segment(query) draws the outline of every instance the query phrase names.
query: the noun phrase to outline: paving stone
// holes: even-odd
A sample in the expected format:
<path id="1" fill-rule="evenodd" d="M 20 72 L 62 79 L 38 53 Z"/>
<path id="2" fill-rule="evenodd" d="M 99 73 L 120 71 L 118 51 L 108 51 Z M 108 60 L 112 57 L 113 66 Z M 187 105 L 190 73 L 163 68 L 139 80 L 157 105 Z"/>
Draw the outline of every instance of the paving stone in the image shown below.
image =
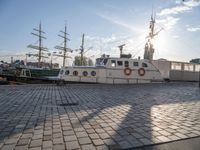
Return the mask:
<path id="1" fill-rule="evenodd" d="M 42 140 L 40 139 L 36 140 L 32 140 L 30 144 L 30 147 L 37 147 L 42 146 Z"/>
<path id="2" fill-rule="evenodd" d="M 109 150 L 108 146 L 104 145 L 100 145 L 102 146 L 97 146 L 96 149 L 99 150 Z"/>
<path id="3" fill-rule="evenodd" d="M 92 140 L 93 144 L 96 146 L 103 145 L 104 143 L 102 139 L 94 139 L 96 140 Z"/>
<path id="4" fill-rule="evenodd" d="M 65 145 L 66 143 L 66 148 L 70 150 L 73 149 L 79 149 L 80 147 L 79 143 L 76 141 L 72 141 L 70 142 L 66 142 Z"/>
<path id="5" fill-rule="evenodd" d="M 83 137 L 87 137 L 89 135 L 85 132 L 76 132 L 76 136 L 79 138 Z"/>
<path id="6" fill-rule="evenodd" d="M 30 148 L 27 150 L 42 150 L 41 147 L 35 147 L 34 148 Z"/>
<path id="7" fill-rule="evenodd" d="M 58 145 L 53 145 L 53 150 L 65 150 L 65 146 L 60 144 Z"/>
<path id="8" fill-rule="evenodd" d="M 96 150 L 96 148 L 91 144 L 87 145 L 82 145 L 81 148 L 83 150 Z"/>
<path id="9" fill-rule="evenodd" d="M 120 148 L 125 149 L 127 149 L 133 147 L 131 144 L 126 141 L 121 141 L 120 143 L 119 141 Z"/>
<path id="10" fill-rule="evenodd" d="M 52 141 L 43 141 L 42 143 L 42 147 L 45 148 L 51 148 L 52 146 Z"/>
<path id="11" fill-rule="evenodd" d="M 17 138 L 12 138 L 14 139 L 9 139 L 5 140 L 5 142 L 3 143 L 8 144 L 16 144 L 18 140 Z"/>
<path id="12" fill-rule="evenodd" d="M 60 144 L 64 143 L 63 140 L 63 138 L 56 138 L 54 139 L 53 140 L 53 144 Z"/>
<path id="13" fill-rule="evenodd" d="M 28 150 L 28 145 L 24 146 L 17 146 L 16 145 L 15 150 Z"/>
<path id="14" fill-rule="evenodd" d="M 90 144 L 91 142 L 90 138 L 88 137 L 82 137 L 84 138 L 79 138 L 78 140 L 81 145 L 86 144 Z"/>
<path id="15" fill-rule="evenodd" d="M 103 139 L 109 138 L 110 136 L 106 133 L 102 133 L 98 135 Z"/>
<path id="16" fill-rule="evenodd" d="M 163 136 L 157 136 L 156 138 L 163 142 L 169 142 L 171 140 L 167 137 Z"/>
<path id="17" fill-rule="evenodd" d="M 98 139 L 99 137 L 99 135 L 95 133 L 93 134 L 89 134 L 89 137 L 92 139 Z"/>
<path id="18" fill-rule="evenodd" d="M 30 139 L 28 138 L 24 138 L 26 139 L 19 139 L 18 143 L 16 144 L 19 145 L 28 145 L 30 143 Z"/>
<path id="19" fill-rule="evenodd" d="M 77 140 L 77 137 L 74 135 L 70 135 L 72 136 L 64 136 L 64 140 L 67 142 Z"/>
<path id="20" fill-rule="evenodd" d="M 4 146 L 0 149 L 3 150 L 13 150 L 15 146 L 16 145 L 2 145 Z"/>

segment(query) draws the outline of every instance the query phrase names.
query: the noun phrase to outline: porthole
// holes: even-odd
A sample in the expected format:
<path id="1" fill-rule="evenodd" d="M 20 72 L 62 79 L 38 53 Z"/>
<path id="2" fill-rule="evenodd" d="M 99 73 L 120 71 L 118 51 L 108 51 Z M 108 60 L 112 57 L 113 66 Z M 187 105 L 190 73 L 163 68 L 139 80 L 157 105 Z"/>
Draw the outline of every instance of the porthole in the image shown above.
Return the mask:
<path id="1" fill-rule="evenodd" d="M 65 72 L 65 75 L 69 75 L 70 73 L 69 69 L 68 71 L 67 69 Z"/>
<path id="2" fill-rule="evenodd" d="M 96 72 L 94 71 L 92 71 L 91 74 L 91 76 L 96 76 Z"/>
<path id="3" fill-rule="evenodd" d="M 88 72 L 87 71 L 83 71 L 83 76 L 87 76 L 88 74 Z"/>
<path id="4" fill-rule="evenodd" d="M 74 76 L 78 76 L 78 71 L 74 71 L 73 74 Z"/>

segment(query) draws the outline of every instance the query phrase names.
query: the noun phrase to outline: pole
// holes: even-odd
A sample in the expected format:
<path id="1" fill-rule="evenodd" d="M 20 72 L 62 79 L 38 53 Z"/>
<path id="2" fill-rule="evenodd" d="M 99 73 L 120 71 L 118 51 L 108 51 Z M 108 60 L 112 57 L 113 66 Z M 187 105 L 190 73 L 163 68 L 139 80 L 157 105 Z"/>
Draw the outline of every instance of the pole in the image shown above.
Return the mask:
<path id="1" fill-rule="evenodd" d="M 81 52 L 81 66 L 83 66 L 83 58 L 84 46 L 84 34 L 82 35 L 82 39 Z"/>
<path id="2" fill-rule="evenodd" d="M 199 89 L 200 87 L 200 69 L 199 71 Z"/>
<path id="3" fill-rule="evenodd" d="M 40 67 L 41 59 L 41 48 L 42 44 L 41 31 L 41 23 L 40 21 L 39 28 L 39 54 L 38 58 L 39 56 L 38 60 L 38 64 L 39 66 L 37 67 Z"/>
<path id="4" fill-rule="evenodd" d="M 67 36 L 66 38 L 67 34 L 67 29 L 65 24 L 64 40 L 64 50 L 63 63 L 63 67 L 65 67 L 66 56 L 67 48 Z"/>

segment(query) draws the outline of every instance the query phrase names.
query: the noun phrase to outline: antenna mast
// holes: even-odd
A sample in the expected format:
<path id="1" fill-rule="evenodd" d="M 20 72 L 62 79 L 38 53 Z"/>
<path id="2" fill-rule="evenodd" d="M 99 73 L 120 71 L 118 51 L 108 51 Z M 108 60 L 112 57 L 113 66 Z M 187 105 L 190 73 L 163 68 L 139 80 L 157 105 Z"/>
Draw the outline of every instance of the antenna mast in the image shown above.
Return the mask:
<path id="1" fill-rule="evenodd" d="M 67 47 L 67 41 L 71 40 L 67 38 L 67 35 L 69 35 L 67 32 L 67 27 L 65 23 L 65 30 L 63 31 L 59 31 L 64 34 L 64 36 L 60 35 L 57 35 L 60 37 L 64 39 L 64 46 L 63 47 L 61 46 L 57 46 L 59 45 L 55 46 L 56 49 L 61 50 L 63 51 L 63 55 L 57 55 L 55 56 L 63 57 L 63 67 L 65 67 L 66 59 L 67 57 L 68 59 L 67 52 L 72 52 L 72 50 L 68 48 Z"/>
<path id="2" fill-rule="evenodd" d="M 29 54 L 30 56 L 34 56 L 38 57 L 38 67 L 41 67 L 41 59 L 42 57 L 47 58 L 49 57 L 44 56 L 42 52 L 43 51 L 47 51 L 49 50 L 45 47 L 42 47 L 42 40 L 47 38 L 45 37 L 41 34 L 45 34 L 44 30 L 43 32 L 42 30 L 41 23 L 40 21 L 39 28 L 40 29 L 36 29 L 34 28 L 32 29 L 38 33 L 35 33 L 31 32 L 32 35 L 39 37 L 39 44 L 38 46 L 34 45 L 31 44 L 26 47 L 30 48 L 35 49 L 39 51 L 39 53 L 37 54 Z"/>
<path id="3" fill-rule="evenodd" d="M 162 29 L 157 32 L 155 32 L 155 15 L 152 13 L 154 12 L 152 12 L 150 24 L 149 29 L 150 31 L 148 36 L 147 37 L 147 41 L 145 45 L 144 59 L 153 60 L 153 56 L 155 48 L 154 50 L 154 47 L 153 42 L 152 42 L 155 36 L 158 35 L 158 34 Z"/>
<path id="4" fill-rule="evenodd" d="M 120 52 L 120 59 L 122 57 L 123 51 L 123 47 L 126 45 L 124 44 L 119 46 L 118 45 Z"/>

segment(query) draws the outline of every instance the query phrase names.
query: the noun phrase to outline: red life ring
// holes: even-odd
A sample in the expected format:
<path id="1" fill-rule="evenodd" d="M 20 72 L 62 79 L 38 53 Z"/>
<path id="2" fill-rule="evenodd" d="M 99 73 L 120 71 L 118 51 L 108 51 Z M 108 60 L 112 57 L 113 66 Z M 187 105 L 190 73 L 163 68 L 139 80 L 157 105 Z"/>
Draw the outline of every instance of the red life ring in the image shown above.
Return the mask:
<path id="1" fill-rule="evenodd" d="M 124 74 L 128 76 L 131 75 L 132 70 L 129 68 L 125 68 L 124 70 Z"/>
<path id="2" fill-rule="evenodd" d="M 144 68 L 140 68 L 139 70 L 138 68 L 138 73 L 140 76 L 144 76 L 145 74 L 145 69 Z"/>

